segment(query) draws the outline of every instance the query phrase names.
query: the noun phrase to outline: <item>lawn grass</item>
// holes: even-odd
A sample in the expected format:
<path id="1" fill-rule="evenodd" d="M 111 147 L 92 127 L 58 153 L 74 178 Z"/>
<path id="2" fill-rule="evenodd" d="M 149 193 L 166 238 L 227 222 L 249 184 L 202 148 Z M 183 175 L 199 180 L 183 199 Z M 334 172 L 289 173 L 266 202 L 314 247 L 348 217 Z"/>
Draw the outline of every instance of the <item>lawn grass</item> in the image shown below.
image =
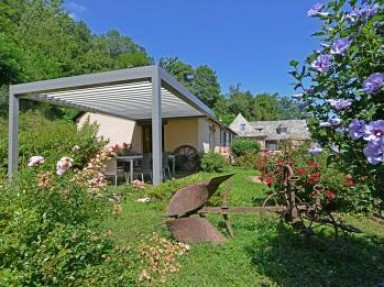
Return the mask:
<path id="1" fill-rule="evenodd" d="M 169 275 L 166 281 L 154 283 L 150 286 L 373 286 L 384 279 L 384 226 L 377 223 L 363 216 L 343 215 L 348 222 L 363 230 L 363 234 L 354 234 L 340 239 L 339 244 L 335 245 L 329 229 L 319 231 L 318 241 L 308 241 L 287 226 L 259 214 L 231 215 L 235 237 L 223 245 L 201 244 L 193 244 L 189 253 L 179 258 L 181 268 L 177 273 Z M 135 200 L 143 195 L 143 191 L 129 192 L 123 203 L 123 211 L 121 215 L 107 219 L 106 224 L 111 229 L 116 240 L 126 243 L 135 248 L 141 240 L 147 240 L 154 232 L 172 241 L 171 235 L 165 227 L 163 215 L 167 204 L 167 200 L 156 200 L 149 203 L 139 203 Z M 256 171 L 251 169 L 228 168 L 224 173 L 236 173 L 232 178 L 233 185 L 229 200 L 231 206 L 250 206 L 261 199 L 266 190 L 265 186 L 251 181 L 248 176 L 256 175 Z M 227 236 L 223 221 L 219 216 L 211 215 L 207 218 L 221 231 Z M 215 174 L 200 174 L 201 178 L 213 177 Z"/>

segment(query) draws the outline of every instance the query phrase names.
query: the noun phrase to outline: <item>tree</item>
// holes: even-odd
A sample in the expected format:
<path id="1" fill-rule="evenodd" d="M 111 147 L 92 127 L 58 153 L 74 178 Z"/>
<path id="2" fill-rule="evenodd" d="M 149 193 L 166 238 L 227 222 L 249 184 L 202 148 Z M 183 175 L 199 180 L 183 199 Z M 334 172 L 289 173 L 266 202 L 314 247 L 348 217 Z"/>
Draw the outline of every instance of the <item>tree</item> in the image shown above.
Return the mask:
<path id="1" fill-rule="evenodd" d="M 294 119 L 298 119 L 302 117 L 301 113 L 298 108 L 297 103 L 294 102 L 294 101 L 287 97 L 280 97 L 277 99 L 278 109 L 279 119 L 282 120 Z"/>
<path id="2" fill-rule="evenodd" d="M 164 57 L 159 59 L 159 66 L 166 70 L 171 75 L 186 88 L 192 93 L 194 93 L 193 82 L 195 76 L 195 72 L 192 66 L 183 62 L 177 57 Z"/>
<path id="3" fill-rule="evenodd" d="M 267 121 L 280 119 L 280 118 L 277 95 L 275 94 L 272 95 L 263 93 L 265 94 L 260 94 L 255 96 L 254 100 L 254 104 L 253 108 L 252 113 L 254 119 L 260 121 Z"/>
<path id="4" fill-rule="evenodd" d="M 250 91 L 245 91 L 245 92 L 240 90 L 240 84 L 239 84 L 235 87 L 230 87 L 228 104 L 229 110 L 232 114 L 237 115 L 238 113 L 242 113 L 244 117 L 248 119 L 249 120 L 253 120 L 252 107 L 253 109 L 254 101 L 253 96 Z"/>
<path id="5" fill-rule="evenodd" d="M 228 105 L 229 101 L 223 96 L 220 96 L 217 101 L 216 101 L 213 109 L 217 118 L 225 124 L 228 125 L 233 121 L 236 115 L 232 114 L 229 110 L 229 106 Z"/>
<path id="6" fill-rule="evenodd" d="M 197 67 L 195 71 L 195 76 L 193 80 L 193 89 L 196 96 L 209 107 L 213 108 L 220 97 L 221 88 L 217 78 L 216 74 L 211 68 L 206 65 L 202 65 Z"/>

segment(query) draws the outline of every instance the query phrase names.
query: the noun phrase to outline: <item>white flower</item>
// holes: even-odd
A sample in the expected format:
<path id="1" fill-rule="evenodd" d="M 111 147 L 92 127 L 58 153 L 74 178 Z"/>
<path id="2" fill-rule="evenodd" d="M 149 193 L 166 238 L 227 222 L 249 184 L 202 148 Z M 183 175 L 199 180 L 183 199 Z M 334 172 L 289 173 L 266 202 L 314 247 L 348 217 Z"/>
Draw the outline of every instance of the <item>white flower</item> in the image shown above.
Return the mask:
<path id="1" fill-rule="evenodd" d="M 73 163 L 73 159 L 69 157 L 65 156 L 64 156 L 57 162 L 56 167 L 56 171 L 57 175 L 62 175 L 71 167 Z"/>
<path id="2" fill-rule="evenodd" d="M 33 156 L 29 159 L 28 166 L 31 167 L 32 167 L 36 165 L 40 165 L 44 164 L 44 158 L 41 156 Z"/>

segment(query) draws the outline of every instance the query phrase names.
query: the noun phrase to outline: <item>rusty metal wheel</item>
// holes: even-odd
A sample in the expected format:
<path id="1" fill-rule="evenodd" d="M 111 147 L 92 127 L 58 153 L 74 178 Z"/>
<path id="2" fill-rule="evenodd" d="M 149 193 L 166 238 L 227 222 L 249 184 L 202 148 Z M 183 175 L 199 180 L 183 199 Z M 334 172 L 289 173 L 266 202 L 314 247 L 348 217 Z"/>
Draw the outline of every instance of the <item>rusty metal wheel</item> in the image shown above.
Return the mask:
<path id="1" fill-rule="evenodd" d="M 183 171 L 195 172 L 198 168 L 198 156 L 197 151 L 193 146 L 189 145 L 183 145 L 177 148 L 176 148 L 175 152 L 174 152 L 176 160 L 176 166 L 178 170 Z"/>
<path id="2" fill-rule="evenodd" d="M 262 206 L 262 210 L 261 214 L 262 218 L 269 219 L 267 218 L 271 219 L 270 213 L 274 212 L 272 213 L 276 214 L 275 212 L 269 210 L 269 208 L 280 207 L 282 207 L 282 204 L 279 199 L 280 199 L 282 195 L 276 192 L 274 192 L 270 194 L 263 200 Z M 276 216 L 272 216 L 272 220 L 276 220 L 280 218 L 281 217 L 280 213 L 276 218 Z"/>

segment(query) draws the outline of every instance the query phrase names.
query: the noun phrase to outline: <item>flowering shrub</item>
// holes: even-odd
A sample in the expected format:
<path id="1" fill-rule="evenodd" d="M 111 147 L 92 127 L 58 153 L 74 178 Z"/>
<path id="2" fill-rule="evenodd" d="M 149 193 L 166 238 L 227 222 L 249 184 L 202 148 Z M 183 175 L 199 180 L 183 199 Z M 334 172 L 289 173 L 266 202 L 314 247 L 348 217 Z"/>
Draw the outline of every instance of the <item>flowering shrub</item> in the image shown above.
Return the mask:
<path id="1" fill-rule="evenodd" d="M 306 111 L 314 116 L 316 120 L 309 125 L 312 135 L 317 139 L 324 149 L 330 149 L 337 154 L 332 158 L 342 164 L 347 174 L 353 175 L 356 181 L 364 181 L 376 195 L 384 197 L 383 189 L 384 165 L 384 68 L 384 8 L 383 1 L 369 0 L 359 1 L 355 0 L 343 1 L 330 1 L 326 4 L 316 3 L 308 12 L 308 16 L 318 18 L 322 23 L 321 30 L 313 35 L 321 37 L 322 42 L 321 47 L 308 56 L 304 65 L 300 68 L 297 61 L 291 61 L 291 66 L 295 69 L 290 72 L 296 80 L 296 88 L 302 93 L 295 97 L 301 99 L 300 104 Z"/>
<path id="2" fill-rule="evenodd" d="M 0 286 L 121 286 L 133 281 L 130 271 L 133 257 L 125 251 L 121 251 L 109 237 L 100 227 L 103 217 L 110 211 L 106 201 L 102 201 L 91 195 L 82 187 L 72 180 L 72 174 L 67 172 L 60 176 L 52 172 L 42 171 L 42 166 L 35 167 L 23 170 L 19 175 L 14 177 L 12 184 L 3 188 L 0 193 Z"/>
<path id="3" fill-rule="evenodd" d="M 19 150 L 19 159 L 20 169 L 26 168 L 32 162 L 29 162 L 32 156 L 40 156 L 44 158 L 44 165 L 46 169 L 55 169 L 58 161 L 63 155 L 67 156 L 73 159 L 73 168 L 81 169 L 88 161 L 99 150 L 106 145 L 106 141 L 100 141 L 96 135 L 98 126 L 87 124 L 78 130 L 75 124 L 62 120 L 50 121 L 38 112 L 29 111 L 20 115 Z M 0 122 L 0 173 L 6 174 L 8 151 L 8 129 L 4 128 L 4 123 Z M 41 164 L 33 161 L 32 165 Z"/>
<path id="4" fill-rule="evenodd" d="M 280 191 L 284 190 L 283 183 L 283 167 L 286 163 L 292 166 L 296 179 L 295 184 L 296 192 L 299 198 L 307 202 L 312 203 L 319 199 L 323 207 L 330 209 L 364 211 L 371 210 L 372 200 L 365 190 L 367 190 L 365 186 L 358 185 L 352 176 L 344 174 L 338 170 L 336 166 L 327 164 L 327 154 L 313 156 L 307 153 L 305 146 L 301 150 L 297 150 L 292 152 L 288 160 L 281 155 L 270 153 L 263 154 L 258 160 L 257 164 L 261 173 L 260 180 L 270 187 L 272 191 Z"/>

